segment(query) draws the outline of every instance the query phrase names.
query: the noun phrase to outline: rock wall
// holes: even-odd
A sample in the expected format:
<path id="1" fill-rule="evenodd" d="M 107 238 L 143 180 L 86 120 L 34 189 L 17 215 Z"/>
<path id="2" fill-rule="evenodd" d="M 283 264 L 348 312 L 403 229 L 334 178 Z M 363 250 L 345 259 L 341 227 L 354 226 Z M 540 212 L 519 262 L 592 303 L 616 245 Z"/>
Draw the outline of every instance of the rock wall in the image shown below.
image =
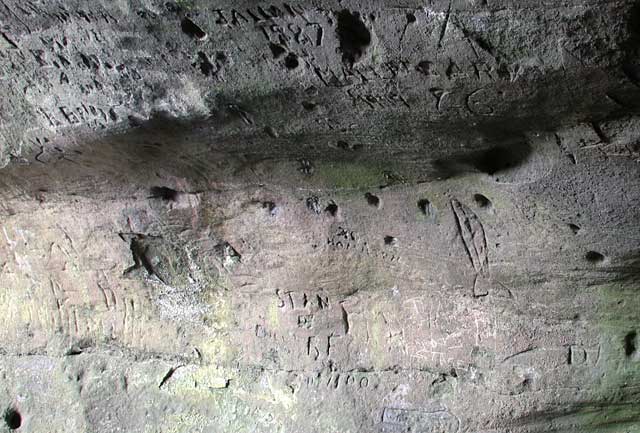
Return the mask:
<path id="1" fill-rule="evenodd" d="M 540 432 L 640 432 L 640 211 L 640 2 L 623 0 L 309 1 L 267 3 L 248 1 L 0 0 L 0 222 L 0 411 L 5 411 L 0 431 L 57 432 L 527 433 Z"/>

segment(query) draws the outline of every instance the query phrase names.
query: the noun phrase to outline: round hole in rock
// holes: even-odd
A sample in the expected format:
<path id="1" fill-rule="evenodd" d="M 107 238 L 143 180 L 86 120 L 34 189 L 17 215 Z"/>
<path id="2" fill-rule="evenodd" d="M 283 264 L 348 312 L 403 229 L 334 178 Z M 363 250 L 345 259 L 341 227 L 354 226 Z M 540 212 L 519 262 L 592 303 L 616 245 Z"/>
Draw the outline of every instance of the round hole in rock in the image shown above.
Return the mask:
<path id="1" fill-rule="evenodd" d="M 412 13 L 407 13 L 406 17 L 409 24 L 415 23 L 417 19 L 416 20 L 416 16 Z"/>
<path id="2" fill-rule="evenodd" d="M 366 193 L 365 196 L 366 199 L 368 204 L 371 206 L 378 207 L 380 207 L 380 199 L 376 196 L 370 193 Z"/>
<path id="3" fill-rule="evenodd" d="M 473 198 L 477 206 L 481 208 L 486 208 L 490 207 L 492 203 L 491 202 L 487 197 L 481 194 L 475 194 Z"/>
<path id="4" fill-rule="evenodd" d="M 568 226 L 573 233 L 574 234 L 578 234 L 581 228 L 578 225 L 570 223 Z"/>
<path id="5" fill-rule="evenodd" d="M 330 215 L 334 217 L 337 215 L 338 211 L 338 206 L 335 202 L 331 201 L 327 206 L 325 209 L 325 212 L 329 213 Z"/>
<path id="6" fill-rule="evenodd" d="M 290 70 L 292 70 L 298 67 L 299 63 L 297 55 L 293 54 L 294 53 L 289 53 L 286 57 L 284 61 L 285 67 Z"/>
<path id="7" fill-rule="evenodd" d="M 606 257 L 602 254 L 598 252 L 594 251 L 588 251 L 585 255 L 585 259 L 589 262 L 594 264 L 598 264 L 604 262 L 605 258 Z"/>
<path id="8" fill-rule="evenodd" d="M 422 214 L 428 216 L 432 214 L 433 210 L 431 202 L 427 199 L 420 199 L 417 204 Z"/>
<path id="9" fill-rule="evenodd" d="M 5 411 L 4 418 L 5 423 L 9 429 L 14 430 L 19 429 L 22 423 L 22 418 L 20 413 L 16 409 L 12 408 L 9 408 Z"/>
<path id="10" fill-rule="evenodd" d="M 385 236 L 384 241 L 385 245 L 395 245 L 397 242 L 397 238 L 396 238 L 392 236 Z"/>

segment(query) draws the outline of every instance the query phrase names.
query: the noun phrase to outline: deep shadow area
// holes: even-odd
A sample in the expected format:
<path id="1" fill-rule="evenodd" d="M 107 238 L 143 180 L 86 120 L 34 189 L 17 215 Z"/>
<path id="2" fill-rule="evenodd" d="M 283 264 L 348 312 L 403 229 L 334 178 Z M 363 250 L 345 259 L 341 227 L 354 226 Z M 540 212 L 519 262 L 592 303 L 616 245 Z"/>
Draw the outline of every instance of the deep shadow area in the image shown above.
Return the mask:
<path id="1" fill-rule="evenodd" d="M 352 12 L 346 9 L 337 13 L 337 17 L 338 21 L 336 30 L 340 44 L 340 50 L 342 53 L 342 59 L 344 63 L 352 66 L 358 62 L 371 42 L 371 34 L 369 30 L 362 20 L 359 12 Z"/>

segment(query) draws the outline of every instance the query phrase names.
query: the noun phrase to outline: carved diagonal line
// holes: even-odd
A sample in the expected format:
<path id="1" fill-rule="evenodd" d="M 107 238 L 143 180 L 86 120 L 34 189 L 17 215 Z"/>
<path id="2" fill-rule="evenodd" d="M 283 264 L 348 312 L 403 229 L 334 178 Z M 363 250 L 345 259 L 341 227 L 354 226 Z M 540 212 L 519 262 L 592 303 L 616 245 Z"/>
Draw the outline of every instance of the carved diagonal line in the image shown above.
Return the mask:
<path id="1" fill-rule="evenodd" d="M 484 274 L 488 269 L 488 257 L 487 244 L 485 232 L 481 222 L 475 213 L 467 207 L 455 199 L 451 201 L 452 210 L 455 216 L 459 233 L 462 239 L 465 250 L 475 271 L 479 273 Z"/>

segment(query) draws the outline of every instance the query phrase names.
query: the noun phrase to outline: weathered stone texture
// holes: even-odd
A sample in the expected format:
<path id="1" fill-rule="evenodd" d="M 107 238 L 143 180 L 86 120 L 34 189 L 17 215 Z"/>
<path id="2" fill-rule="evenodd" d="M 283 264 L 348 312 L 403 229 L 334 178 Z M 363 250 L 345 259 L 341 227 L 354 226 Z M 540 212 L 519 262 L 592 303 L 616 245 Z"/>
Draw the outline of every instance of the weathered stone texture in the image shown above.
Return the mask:
<path id="1" fill-rule="evenodd" d="M 640 2 L 627 0 L 305 1 L 272 4 L 252 1 L 0 0 L 0 297 L 0 411 L 5 410 L 0 431 L 57 432 L 525 433 L 542 432 L 640 432 L 640 403 Z"/>

